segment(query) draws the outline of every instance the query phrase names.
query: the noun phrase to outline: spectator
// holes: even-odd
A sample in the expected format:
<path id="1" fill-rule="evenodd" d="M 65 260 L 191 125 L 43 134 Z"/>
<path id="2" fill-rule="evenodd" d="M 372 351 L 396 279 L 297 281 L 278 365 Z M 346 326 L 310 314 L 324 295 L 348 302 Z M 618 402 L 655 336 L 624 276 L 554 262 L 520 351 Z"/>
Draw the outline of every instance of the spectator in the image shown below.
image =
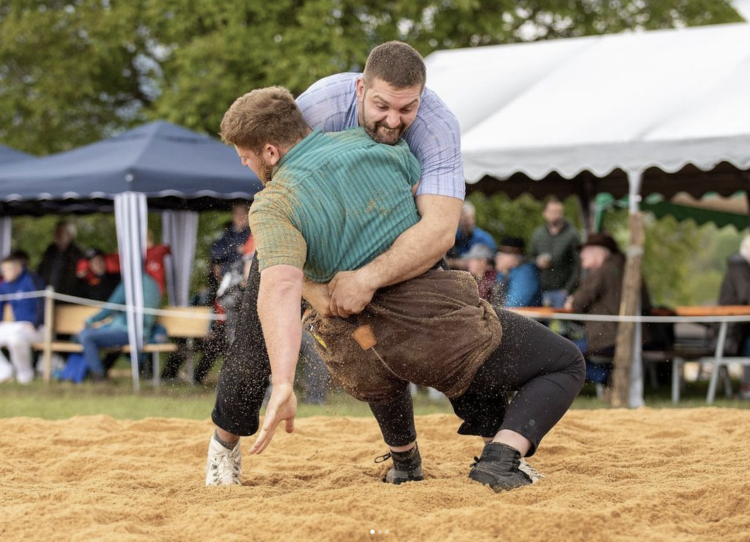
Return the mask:
<path id="1" fill-rule="evenodd" d="M 56 293 L 74 295 L 78 286 L 78 279 L 76 275 L 76 266 L 79 260 L 84 257 L 83 251 L 74 241 L 76 233 L 74 225 L 66 221 L 61 221 L 56 224 L 54 242 L 48 246 L 44 253 L 37 271 L 46 284 L 52 286 Z"/>
<path id="2" fill-rule="evenodd" d="M 145 270 L 156 282 L 163 297 L 166 288 L 166 273 L 164 261 L 166 257 L 171 252 L 171 248 L 167 245 L 154 245 L 153 231 L 149 229 L 147 233 L 147 249 L 145 263 Z"/>
<path id="3" fill-rule="evenodd" d="M 545 203 L 543 211 L 544 225 L 539 227 L 533 232 L 530 243 L 530 257 L 540 271 L 540 278 L 543 305 L 559 308 L 565 304 L 567 296 L 575 290 L 580 272 L 580 262 L 577 250 L 580 242 L 578 234 L 570 223 L 563 218 L 563 204 L 555 198 L 550 198 Z"/>
<path id="4" fill-rule="evenodd" d="M 210 252 L 211 258 L 211 262 L 213 266 L 220 266 L 220 280 L 232 264 L 243 258 L 244 246 L 250 235 L 250 231 L 248 217 L 249 208 L 248 203 L 235 203 L 232 208 L 232 220 L 221 238 L 212 245 Z"/>
<path id="5" fill-rule="evenodd" d="M 489 300 L 496 280 L 496 275 L 494 259 L 494 250 L 484 244 L 478 243 L 473 245 L 467 253 L 462 256 L 461 261 L 465 263 L 466 270 L 468 270 L 476 280 L 478 285 L 479 295 L 482 299 Z"/>
<path id="6" fill-rule="evenodd" d="M 129 343 L 127 317 L 125 312 L 117 309 L 103 308 L 100 311 L 86 320 L 86 327 L 79 333 L 78 338 L 83 347 L 83 354 L 91 378 L 96 381 L 102 381 L 105 377 L 105 371 L 100 356 L 100 349 L 125 345 Z M 142 276 L 144 308 L 156 309 L 160 306 L 161 296 L 158 285 L 147 273 L 143 272 Z M 124 284 L 121 282 L 107 301 L 114 304 L 125 305 L 126 301 Z M 154 314 L 143 314 L 143 336 L 145 341 L 150 337 L 155 318 Z M 94 324 L 108 319 L 108 323 L 93 328 Z"/>
<path id="7" fill-rule="evenodd" d="M 541 287 L 537 267 L 532 263 L 525 260 L 525 243 L 522 238 L 512 237 L 504 237 L 495 258 L 495 268 L 497 272 L 496 285 L 493 291 L 492 304 L 508 307 L 518 307 L 541 306 Z"/>
<path id="8" fill-rule="evenodd" d="M 741 243 L 739 252 L 730 256 L 727 263 L 727 270 L 722 283 L 718 301 L 720 305 L 750 305 L 750 235 L 744 237 Z M 750 357 L 750 323 L 729 324 L 725 351 L 726 355 Z M 745 365 L 739 395 L 740 399 L 750 399 L 750 367 Z"/>
<path id="9" fill-rule="evenodd" d="M 78 287 L 75 295 L 80 297 L 97 301 L 106 301 L 110 297 L 121 281 L 121 277 L 119 273 L 110 272 L 107 268 L 105 258 L 105 254 L 100 250 L 96 248 L 90 248 L 85 253 L 85 257 L 79 261 L 77 267 Z"/>
<path id="10" fill-rule="evenodd" d="M 579 288 L 566 302 L 565 307 L 575 313 L 601 315 L 619 315 L 625 263 L 625 257 L 619 250 L 614 239 L 608 234 L 591 234 L 581 248 L 580 260 L 583 269 L 587 272 Z M 585 353 L 587 358 L 594 357 L 612 358 L 614 355 L 618 325 L 616 321 L 586 321 L 585 326 L 586 342 Z M 641 303 L 643 312 L 650 310 L 650 302 L 646 287 L 642 283 L 641 292 Z"/>
<path id="11" fill-rule="evenodd" d="M 13 313 L 14 321 L 0 321 L 0 346 L 8 349 L 11 362 L 0 352 L 0 382 L 9 381 L 15 373 L 16 382 L 26 385 L 33 380 L 34 374 L 32 363 L 31 343 L 43 341 L 44 297 L 16 299 L 8 301 L 0 300 L 0 315 L 4 315 L 6 303 L 10 303 Z M 24 265 L 24 260 L 16 254 L 4 258 L 0 266 L 3 281 L 0 285 L 0 295 L 17 294 L 37 291 L 44 288 L 39 278 L 34 276 Z"/>
<path id="12" fill-rule="evenodd" d="M 454 247 L 448 252 L 448 262 L 451 268 L 458 269 L 467 270 L 467 261 L 460 259 L 466 254 L 477 244 L 482 244 L 490 248 L 493 254 L 496 250 L 496 243 L 490 234 L 476 226 L 475 213 L 475 207 L 469 202 L 465 202 L 463 205 L 455 242 Z"/>

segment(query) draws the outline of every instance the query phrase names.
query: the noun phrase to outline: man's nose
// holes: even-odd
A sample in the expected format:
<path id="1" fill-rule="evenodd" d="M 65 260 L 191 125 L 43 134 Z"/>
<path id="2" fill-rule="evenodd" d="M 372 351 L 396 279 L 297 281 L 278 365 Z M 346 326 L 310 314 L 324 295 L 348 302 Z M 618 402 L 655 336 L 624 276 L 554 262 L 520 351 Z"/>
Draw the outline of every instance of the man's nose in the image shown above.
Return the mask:
<path id="1" fill-rule="evenodd" d="M 396 112 L 388 112 L 385 119 L 385 123 L 388 128 L 393 129 L 397 128 L 400 124 L 400 115 Z"/>

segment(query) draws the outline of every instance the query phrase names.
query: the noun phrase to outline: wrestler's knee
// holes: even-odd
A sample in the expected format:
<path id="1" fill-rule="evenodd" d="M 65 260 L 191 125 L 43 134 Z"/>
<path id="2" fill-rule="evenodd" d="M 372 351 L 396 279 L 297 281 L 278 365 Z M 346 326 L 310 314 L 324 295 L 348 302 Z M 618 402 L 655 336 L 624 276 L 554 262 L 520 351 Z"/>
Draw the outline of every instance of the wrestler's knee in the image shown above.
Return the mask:
<path id="1" fill-rule="evenodd" d="M 585 382 L 586 371 L 585 368 L 585 359 L 579 348 L 574 344 L 572 342 L 566 341 L 567 343 L 564 349 L 561 353 L 561 357 L 566 361 L 565 372 L 571 376 L 574 380 L 577 392 L 580 392 Z"/>

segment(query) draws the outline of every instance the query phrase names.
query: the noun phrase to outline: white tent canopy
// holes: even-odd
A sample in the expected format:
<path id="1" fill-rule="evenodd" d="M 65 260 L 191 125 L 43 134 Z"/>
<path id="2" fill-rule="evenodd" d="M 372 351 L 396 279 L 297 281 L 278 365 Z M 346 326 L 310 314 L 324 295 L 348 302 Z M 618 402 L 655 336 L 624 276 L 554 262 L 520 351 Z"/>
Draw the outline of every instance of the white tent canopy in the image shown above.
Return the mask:
<path id="1" fill-rule="evenodd" d="M 750 163 L 750 24 L 731 24 L 672 30 L 644 32 L 436 52 L 427 58 L 428 84 L 456 114 L 462 130 L 462 151 L 468 184 L 489 178 L 504 180 L 522 174 L 526 182 L 552 176 L 557 183 L 583 175 L 604 180 L 603 191 L 628 192 L 626 180 L 650 169 L 663 181 L 664 173 L 685 172 L 684 178 L 660 187 L 649 186 L 649 190 L 671 195 L 683 189 L 697 196 L 710 189 L 728 195 L 747 186 Z M 710 186 L 702 172 L 716 169 L 722 177 Z M 606 185 L 606 179 L 620 183 L 620 191 Z"/>

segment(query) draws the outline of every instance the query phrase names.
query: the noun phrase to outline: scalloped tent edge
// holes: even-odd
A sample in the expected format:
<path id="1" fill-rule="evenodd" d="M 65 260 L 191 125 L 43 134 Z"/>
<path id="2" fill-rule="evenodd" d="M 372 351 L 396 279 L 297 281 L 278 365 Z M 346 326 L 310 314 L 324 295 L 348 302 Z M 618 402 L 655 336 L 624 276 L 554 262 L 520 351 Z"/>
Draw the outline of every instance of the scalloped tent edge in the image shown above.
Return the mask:
<path id="1" fill-rule="evenodd" d="M 729 195 L 750 185 L 750 24 L 742 23 L 659 31 L 639 32 L 443 51 L 427 56 L 428 84 L 455 113 L 462 130 L 462 153 L 468 190 L 501 191 L 513 197 L 526 191 L 534 195 L 580 196 L 585 205 L 600 191 L 619 196 L 659 193 L 668 198 L 682 191 L 698 197 L 709 191 Z"/>

